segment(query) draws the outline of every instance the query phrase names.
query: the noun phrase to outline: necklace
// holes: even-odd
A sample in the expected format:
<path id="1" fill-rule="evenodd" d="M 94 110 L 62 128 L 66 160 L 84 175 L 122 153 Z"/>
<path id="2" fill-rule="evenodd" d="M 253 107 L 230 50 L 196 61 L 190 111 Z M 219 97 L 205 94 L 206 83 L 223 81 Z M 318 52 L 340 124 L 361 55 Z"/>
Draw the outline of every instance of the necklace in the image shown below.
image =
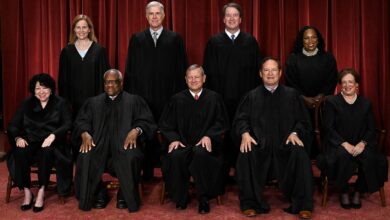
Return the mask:
<path id="1" fill-rule="evenodd" d="M 317 47 L 314 51 L 311 52 L 307 51 L 303 48 L 302 49 L 302 53 L 307 56 L 315 56 L 318 52 L 319 51 Z"/>

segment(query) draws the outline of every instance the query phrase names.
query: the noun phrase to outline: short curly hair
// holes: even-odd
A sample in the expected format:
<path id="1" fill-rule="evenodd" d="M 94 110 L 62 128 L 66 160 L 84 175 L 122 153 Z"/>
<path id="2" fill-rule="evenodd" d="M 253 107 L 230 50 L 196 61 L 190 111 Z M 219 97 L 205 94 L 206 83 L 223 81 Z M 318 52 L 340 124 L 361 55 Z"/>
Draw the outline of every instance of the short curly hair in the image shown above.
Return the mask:
<path id="1" fill-rule="evenodd" d="M 295 44 L 293 51 L 293 53 L 298 54 L 302 53 L 303 44 L 303 40 L 304 32 L 309 29 L 311 29 L 315 31 L 317 35 L 318 39 L 318 43 L 317 47 L 320 52 L 324 52 L 325 48 L 325 44 L 324 39 L 322 35 L 316 27 L 312 26 L 304 26 L 304 27 L 300 29 L 296 37 Z"/>
<path id="2" fill-rule="evenodd" d="M 338 82 L 340 85 L 342 80 L 346 75 L 351 74 L 353 76 L 356 83 L 360 83 L 361 79 L 361 76 L 360 75 L 355 69 L 351 68 L 344 68 L 343 71 L 342 69 L 338 75 Z"/>
<path id="3" fill-rule="evenodd" d="M 56 88 L 55 80 L 48 74 L 46 73 L 40 73 L 35 75 L 31 78 L 31 79 L 29 83 L 29 90 L 32 95 L 35 95 L 35 91 L 36 83 L 39 82 L 39 84 L 46 87 L 51 89 L 52 94 L 55 94 Z"/>

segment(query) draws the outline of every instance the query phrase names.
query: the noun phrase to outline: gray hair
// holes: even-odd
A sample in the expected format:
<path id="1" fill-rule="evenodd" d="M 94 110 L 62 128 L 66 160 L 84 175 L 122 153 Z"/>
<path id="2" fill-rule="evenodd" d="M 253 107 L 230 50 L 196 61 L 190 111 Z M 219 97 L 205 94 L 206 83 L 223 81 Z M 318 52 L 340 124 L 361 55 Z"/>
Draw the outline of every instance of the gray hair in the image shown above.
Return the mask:
<path id="1" fill-rule="evenodd" d="M 196 69 L 200 69 L 200 73 L 201 71 L 202 75 L 206 75 L 205 74 L 204 70 L 202 66 L 197 64 L 193 64 L 189 66 L 186 71 L 186 76 L 188 72 Z"/>
<path id="2" fill-rule="evenodd" d="M 165 14 L 164 11 L 164 5 L 161 3 L 157 1 L 152 1 L 147 4 L 145 10 L 146 8 L 146 14 L 150 8 L 153 7 L 159 7 L 161 12 L 164 14 Z"/>
<path id="3" fill-rule="evenodd" d="M 103 76 L 103 79 L 105 79 L 106 75 L 109 74 L 113 74 L 118 75 L 118 78 L 121 82 L 123 78 L 122 75 L 122 74 L 119 70 L 115 69 L 110 69 L 106 71 Z"/>

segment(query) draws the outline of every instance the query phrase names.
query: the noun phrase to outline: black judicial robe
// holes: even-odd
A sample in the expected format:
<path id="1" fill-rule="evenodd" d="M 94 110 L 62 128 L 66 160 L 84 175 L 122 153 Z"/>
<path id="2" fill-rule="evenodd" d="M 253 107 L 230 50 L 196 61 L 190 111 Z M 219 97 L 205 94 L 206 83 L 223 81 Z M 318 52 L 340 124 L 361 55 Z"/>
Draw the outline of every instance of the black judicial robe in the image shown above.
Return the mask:
<path id="1" fill-rule="evenodd" d="M 333 95 L 337 82 L 337 76 L 338 74 L 336 61 L 334 57 L 331 53 L 327 52 L 319 52 L 313 56 L 307 56 L 302 53 L 297 54 L 295 53 L 290 54 L 286 63 L 286 71 L 285 75 L 286 79 L 286 85 L 294 88 L 300 92 L 303 96 L 313 97 L 319 94 L 329 95 Z"/>
<path id="2" fill-rule="evenodd" d="M 66 140 L 67 132 L 71 129 L 72 119 L 71 113 L 67 102 L 62 98 L 54 95 L 50 95 L 46 108 L 42 109 L 40 102 L 34 95 L 24 100 L 19 108 L 10 122 L 7 130 L 10 144 L 14 147 L 16 147 L 15 137 L 21 137 L 29 143 L 36 143 L 43 142 L 50 134 L 54 134 L 56 136 L 55 141 L 51 144 L 54 148 L 56 174 L 57 178 L 57 190 L 59 195 L 67 195 L 70 193 L 73 175 L 72 177 L 71 149 Z M 8 157 L 7 164 L 12 178 L 15 179 L 14 160 L 11 148 L 11 151 Z"/>
<path id="3" fill-rule="evenodd" d="M 195 100 L 188 89 L 182 91 L 173 96 L 165 108 L 159 122 L 160 130 L 167 142 L 167 145 L 174 141 L 181 141 L 186 147 L 184 148 L 180 147 L 165 156 L 162 168 L 167 189 L 174 201 L 177 201 L 188 192 L 188 184 L 190 173 L 194 177 L 198 197 L 205 196 L 209 198 L 219 195 L 223 192 L 221 169 L 223 169 L 223 164 L 221 158 L 218 158 L 221 152 L 222 136 L 229 126 L 227 113 L 221 96 L 213 91 L 204 88 L 198 100 Z M 202 156 L 197 156 L 208 152 L 200 146 L 194 146 L 200 141 L 203 136 L 208 136 L 212 142 L 212 152 Z M 185 161 L 173 161 L 178 159 L 174 156 L 181 153 L 188 155 Z"/>
<path id="4" fill-rule="evenodd" d="M 138 183 L 141 170 L 141 161 L 143 154 L 139 146 L 135 149 L 131 149 L 125 150 L 123 147 L 124 141 L 128 133 L 133 128 L 140 127 L 143 131 L 142 135 L 137 138 L 150 139 L 154 134 L 156 127 L 151 113 L 146 103 L 141 97 L 124 92 L 121 92 L 113 101 L 104 93 L 88 99 L 83 106 L 78 115 L 74 124 L 73 140 L 79 147 L 81 143 L 81 135 L 85 130 L 91 135 L 96 145 L 92 150 L 87 153 L 80 153 L 77 159 L 75 182 L 76 188 L 76 195 L 79 200 L 79 208 L 83 210 L 87 210 L 91 209 L 95 193 L 97 189 L 102 175 L 105 170 L 107 159 L 110 154 L 114 171 L 120 182 L 122 192 L 129 210 L 133 211 L 138 209 L 140 203 L 138 192 Z"/>
<path id="5" fill-rule="evenodd" d="M 80 56 L 74 44 L 70 44 L 63 48 L 60 55 L 59 69 L 58 88 L 59 95 L 67 100 L 72 106 L 73 112 L 75 117 L 85 100 L 90 97 L 95 96 L 103 92 L 103 75 L 110 67 L 106 51 L 105 49 L 97 43 L 93 42 L 87 52 L 84 58 Z"/>
<path id="6" fill-rule="evenodd" d="M 257 86 L 259 82 L 259 66 L 261 58 L 259 47 L 255 38 L 251 35 L 241 31 L 233 43 L 227 34 L 224 31 L 214 36 L 208 41 L 204 54 L 204 60 L 203 65 L 207 78 L 206 87 L 211 89 L 222 95 L 228 111 L 229 117 L 232 121 L 237 106 L 242 96 L 249 91 Z"/>
<path id="7" fill-rule="evenodd" d="M 232 129 L 235 136 L 241 143 L 241 134 L 249 132 L 259 145 L 252 146 L 252 151 L 248 153 L 240 153 L 237 161 L 236 170 L 236 175 L 240 190 L 240 205 L 242 210 L 251 208 L 256 209 L 264 208 L 264 203 L 261 198 L 264 185 L 268 179 L 277 179 L 280 187 L 284 194 L 292 203 L 292 208 L 294 212 L 302 210 L 311 210 L 313 201 L 312 198 L 312 179 L 311 162 L 305 149 L 310 148 L 311 126 L 308 114 L 303 102 L 297 91 L 289 87 L 283 85 L 279 85 L 274 93 L 269 92 L 263 85 L 261 85 L 244 96 L 237 110 Z M 305 145 L 305 148 L 285 144 L 288 137 L 292 132 L 296 132 Z"/>
<path id="8" fill-rule="evenodd" d="M 155 47 L 153 39 L 150 33 L 150 29 L 148 28 L 141 32 L 137 33 L 132 36 L 129 43 L 126 64 L 126 68 L 124 82 L 124 90 L 134 94 L 139 95 L 145 99 L 151 110 L 156 120 L 158 120 L 160 116 L 164 106 L 171 96 L 185 88 L 184 79 L 187 66 L 187 57 L 184 43 L 180 35 L 164 28 L 157 41 L 157 46 Z"/>
<path id="9" fill-rule="evenodd" d="M 387 179 L 388 171 L 387 159 L 384 155 L 377 151 L 376 147 L 377 143 L 376 138 L 375 121 L 370 101 L 362 96 L 358 96 L 355 102 L 352 104 L 347 103 L 341 94 L 329 97 L 324 104 L 324 114 L 323 119 L 325 147 L 326 146 L 325 157 L 320 156 L 317 163 L 321 170 L 327 174 L 329 179 L 335 181 L 337 187 L 341 189 L 348 184 L 348 181 L 354 173 L 359 164 L 359 171 L 365 173 L 360 180 L 365 182 L 363 190 L 371 193 L 379 190 Z M 341 145 L 344 141 L 354 145 L 358 144 L 362 140 L 366 141 L 367 145 L 362 153 L 356 157 L 349 155 Z"/>

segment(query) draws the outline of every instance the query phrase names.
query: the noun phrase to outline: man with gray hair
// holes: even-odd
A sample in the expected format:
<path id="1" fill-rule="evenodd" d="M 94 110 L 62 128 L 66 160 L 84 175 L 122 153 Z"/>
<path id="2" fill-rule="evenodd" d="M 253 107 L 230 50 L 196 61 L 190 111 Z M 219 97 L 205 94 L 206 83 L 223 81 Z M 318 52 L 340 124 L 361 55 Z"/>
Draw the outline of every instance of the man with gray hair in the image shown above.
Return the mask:
<path id="1" fill-rule="evenodd" d="M 187 65 L 187 56 L 182 36 L 163 27 L 163 23 L 165 16 L 164 7 L 160 2 L 152 1 L 146 5 L 146 18 L 149 24 L 148 28 L 141 32 L 133 34 L 129 42 L 124 83 L 124 90 L 134 94 L 139 95 L 145 99 L 150 108 L 155 119 L 158 120 L 165 104 L 171 96 L 185 88 L 183 79 Z M 159 145 L 156 138 L 151 142 L 147 143 L 146 161 L 143 174 L 151 177 L 153 174 L 153 166 L 159 159 Z"/>
<path id="2" fill-rule="evenodd" d="M 221 157 L 222 153 L 222 136 L 229 126 L 228 118 L 225 106 L 220 95 L 203 87 L 206 77 L 201 66 L 194 64 L 188 68 L 185 78 L 188 88 L 174 95 L 166 106 L 160 119 L 159 124 L 160 130 L 166 141 L 165 145 L 166 149 L 162 167 L 163 175 L 167 190 L 172 200 L 176 202 L 176 209 L 185 209 L 189 199 L 188 190 L 190 175 L 194 179 L 199 205 L 198 212 L 203 215 L 211 210 L 207 200 L 222 194 L 224 190 L 222 171 L 225 166 Z"/>
<path id="3" fill-rule="evenodd" d="M 139 210 L 140 200 L 140 196 L 138 192 L 138 186 L 141 170 L 141 163 L 144 156 L 144 150 L 140 142 L 151 138 L 156 130 L 156 126 L 148 106 L 141 97 L 122 91 L 122 75 L 120 71 L 115 69 L 110 69 L 104 73 L 104 93 L 88 99 L 80 110 L 74 123 L 74 130 L 72 136 L 72 140 L 75 145 L 80 147 L 79 154 L 76 164 L 76 173 L 75 180 L 76 196 L 79 201 L 79 209 L 87 211 L 93 207 L 98 209 L 103 208 L 108 204 L 108 197 L 106 189 L 100 178 L 104 172 L 108 172 L 119 179 L 120 185 L 117 196 L 117 208 L 122 209 L 127 207 L 130 213 Z"/>

